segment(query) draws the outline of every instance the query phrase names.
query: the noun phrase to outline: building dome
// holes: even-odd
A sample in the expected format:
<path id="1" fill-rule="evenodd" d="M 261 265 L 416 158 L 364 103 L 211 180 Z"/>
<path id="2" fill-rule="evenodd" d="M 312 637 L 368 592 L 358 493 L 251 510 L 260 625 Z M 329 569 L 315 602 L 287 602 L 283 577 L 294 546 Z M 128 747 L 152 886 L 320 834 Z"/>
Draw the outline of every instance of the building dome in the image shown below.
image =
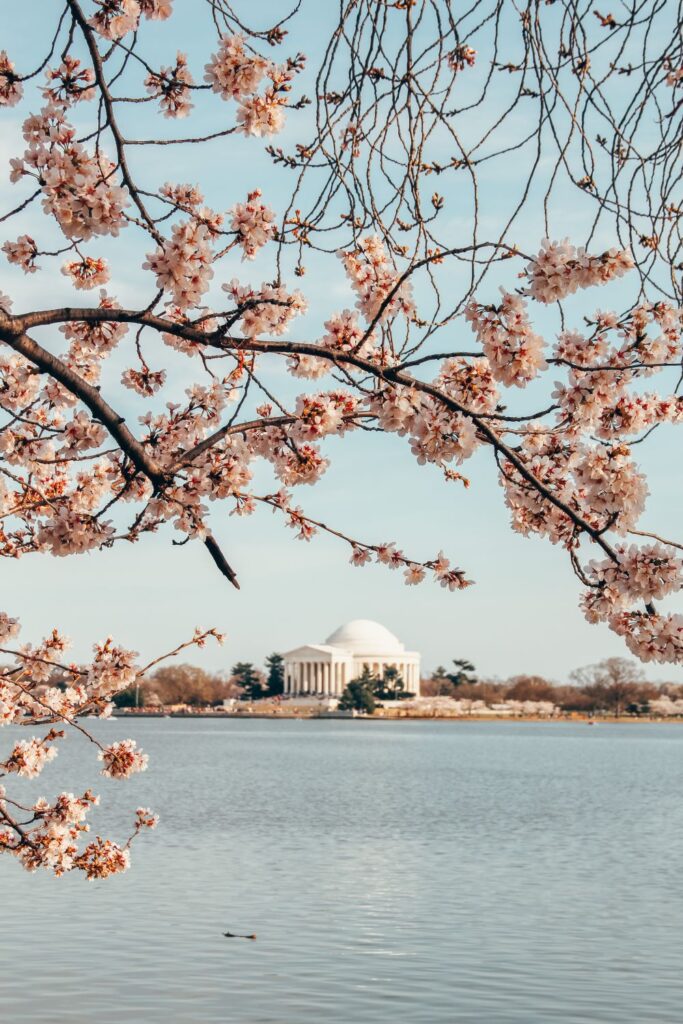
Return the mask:
<path id="1" fill-rule="evenodd" d="M 349 622 L 335 630 L 327 639 L 326 644 L 335 647 L 342 648 L 354 654 L 369 655 L 380 655 L 399 654 L 404 651 L 404 645 L 385 627 L 378 623 L 371 620 L 357 619 Z"/>

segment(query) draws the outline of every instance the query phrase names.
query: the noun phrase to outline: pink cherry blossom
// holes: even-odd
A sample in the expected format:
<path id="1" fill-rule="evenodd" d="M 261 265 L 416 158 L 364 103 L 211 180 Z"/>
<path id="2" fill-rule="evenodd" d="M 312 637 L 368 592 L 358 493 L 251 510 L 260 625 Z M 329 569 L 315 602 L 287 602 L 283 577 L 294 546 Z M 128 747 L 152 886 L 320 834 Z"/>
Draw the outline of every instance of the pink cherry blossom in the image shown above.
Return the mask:
<path id="1" fill-rule="evenodd" d="M 138 24 L 141 12 L 140 3 L 136 0 L 94 0 L 98 9 L 95 15 L 90 19 L 89 24 L 102 36 L 107 39 L 116 40 L 135 30 Z"/>
<path id="2" fill-rule="evenodd" d="M 105 284 L 109 281 L 109 269 L 105 259 L 86 257 L 81 260 L 64 263 L 62 273 L 70 278 L 75 288 L 82 290 L 96 287 Z"/>
<path id="3" fill-rule="evenodd" d="M 175 65 L 171 67 L 162 67 L 159 72 L 150 72 L 145 80 L 145 85 L 149 94 L 160 100 L 160 107 L 165 117 L 170 118 L 184 118 L 189 114 L 193 106 L 190 98 L 191 94 L 190 86 L 194 84 L 193 78 L 187 66 L 187 56 L 178 51 Z"/>
<path id="4" fill-rule="evenodd" d="M 23 93 L 23 88 L 21 83 L 15 70 L 15 65 L 9 58 L 5 50 L 0 51 L 0 108 L 14 106 L 21 100 Z"/>
<path id="5" fill-rule="evenodd" d="M 0 768 L 9 773 L 15 773 L 29 779 L 36 778 L 47 764 L 57 756 L 57 749 L 49 744 L 44 740 L 33 737 L 28 740 L 21 740 L 16 742 L 9 756 L 4 762 L 0 762 Z"/>
<path id="6" fill-rule="evenodd" d="M 35 262 L 38 253 L 36 244 L 33 238 L 28 235 L 22 235 L 14 242 L 8 241 L 3 244 L 2 250 L 6 255 L 9 262 L 22 268 L 25 273 L 35 273 L 38 269 Z"/>
<path id="7" fill-rule="evenodd" d="M 494 378 L 509 386 L 524 387 L 548 366 L 543 355 L 544 345 L 543 339 L 533 332 L 523 298 L 502 290 L 502 301 L 499 307 L 485 307 L 472 301 L 466 309 L 466 319 L 470 322 L 488 360 Z"/>
<path id="8" fill-rule="evenodd" d="M 95 80 L 95 75 L 92 67 L 81 68 L 81 61 L 66 54 L 59 67 L 53 69 L 49 68 L 46 72 L 46 86 L 44 90 L 45 98 L 56 103 L 74 103 L 93 100 L 96 94 L 93 84 Z"/>
<path id="9" fill-rule="evenodd" d="M 280 132 L 284 126 L 286 98 L 269 88 L 263 95 L 257 94 L 244 97 L 239 104 L 237 112 L 237 119 L 241 132 L 248 136 L 253 136 L 261 138 L 271 136 Z"/>
<path id="10" fill-rule="evenodd" d="M 79 869 L 84 871 L 87 880 L 104 879 L 114 874 L 125 872 L 130 867 L 130 852 L 126 849 L 122 848 L 110 840 L 98 837 L 90 843 L 80 855 L 74 859 L 74 863 Z"/>
<path id="11" fill-rule="evenodd" d="M 270 63 L 257 55 L 246 53 L 243 37 L 238 35 L 231 36 L 225 35 L 221 37 L 221 47 L 206 66 L 205 80 L 222 99 L 239 99 L 255 92 L 270 67 Z"/>
<path id="12" fill-rule="evenodd" d="M 101 751 L 99 758 L 104 764 L 102 774 L 111 778 L 124 779 L 135 773 L 145 771 L 148 765 L 149 756 L 138 750 L 136 742 L 132 740 L 124 740 L 107 746 Z"/>
<path id="13" fill-rule="evenodd" d="M 210 225 L 199 219 L 193 219 L 174 226 L 171 239 L 153 253 L 149 253 L 142 267 L 155 273 L 158 287 L 170 293 L 175 303 L 181 311 L 196 306 L 208 288 L 214 273 L 212 267 L 214 233 Z"/>
<path id="14" fill-rule="evenodd" d="M 258 188 L 248 194 L 246 203 L 238 203 L 229 211 L 232 216 L 231 229 L 237 233 L 239 243 L 243 250 L 245 259 L 253 259 L 258 251 L 276 235 L 275 215 L 269 207 L 259 201 L 262 194 Z"/>
<path id="15" fill-rule="evenodd" d="M 357 248 L 339 254 L 348 277 L 358 297 L 357 306 L 364 318 L 369 322 L 378 317 L 381 322 L 394 316 L 400 312 L 408 318 L 412 317 L 415 309 L 412 297 L 412 286 L 409 280 L 402 280 L 390 262 L 381 238 L 377 234 L 360 239 Z"/>
<path id="16" fill-rule="evenodd" d="M 528 294 L 537 301 L 544 303 L 556 302 L 582 288 L 605 283 L 614 278 L 622 276 L 635 266 L 630 251 L 613 248 L 598 256 L 588 255 L 583 248 L 576 249 L 567 238 L 561 242 L 554 242 L 544 239 L 538 255 L 526 268 L 525 273 L 529 281 Z"/>

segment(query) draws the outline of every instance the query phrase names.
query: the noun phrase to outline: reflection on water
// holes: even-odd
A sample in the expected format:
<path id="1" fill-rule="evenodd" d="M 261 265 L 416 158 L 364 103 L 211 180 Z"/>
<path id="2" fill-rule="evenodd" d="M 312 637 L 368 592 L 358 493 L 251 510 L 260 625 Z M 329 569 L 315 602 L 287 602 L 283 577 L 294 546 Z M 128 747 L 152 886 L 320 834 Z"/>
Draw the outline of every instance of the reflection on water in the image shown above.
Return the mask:
<path id="1" fill-rule="evenodd" d="M 102 814 L 122 836 L 127 812 L 148 804 L 162 815 L 160 830 L 140 839 L 128 875 L 100 884 L 27 875 L 12 861 L 0 858 L 2 902 L 0 1017 L 25 1024 L 158 1024 L 418 1024 L 675 1023 L 682 1019 L 683 726 L 638 724 L 587 729 L 583 724 L 148 720 L 94 724 L 107 737 L 134 735 L 151 756 L 150 771 L 125 784 L 101 779 Z M 40 781 L 46 795 L 91 779 L 97 763 L 89 750 L 70 742 Z M 223 938 L 227 931 L 257 933 L 257 942 Z"/>

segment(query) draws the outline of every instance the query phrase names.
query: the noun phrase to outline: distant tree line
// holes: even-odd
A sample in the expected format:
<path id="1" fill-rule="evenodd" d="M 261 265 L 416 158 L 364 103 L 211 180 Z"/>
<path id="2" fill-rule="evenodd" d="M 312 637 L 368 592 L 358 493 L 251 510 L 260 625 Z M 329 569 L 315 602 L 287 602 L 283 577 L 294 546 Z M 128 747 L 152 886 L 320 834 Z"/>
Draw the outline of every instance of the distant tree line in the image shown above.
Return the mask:
<path id="1" fill-rule="evenodd" d="M 182 664 L 160 668 L 139 685 L 122 692 L 113 699 L 118 707 L 167 706 L 182 704 L 193 706 L 216 706 L 228 699 L 251 700 L 281 695 L 284 688 L 284 660 L 280 654 L 274 653 L 266 659 L 264 672 L 259 670 L 250 662 L 237 662 L 230 673 L 212 673 L 192 665 Z"/>
<path id="2" fill-rule="evenodd" d="M 422 696 L 480 700 L 488 704 L 514 701 L 550 701 L 566 712 L 593 714 L 648 714 L 650 702 L 665 696 L 683 700 L 683 686 L 671 683 L 654 684 L 646 681 L 639 665 L 629 659 L 614 657 L 572 672 L 567 683 L 558 684 L 534 674 L 519 674 L 502 681 L 478 678 L 474 664 L 464 658 L 453 659 L 451 670 L 440 665 L 421 684 Z M 274 653 L 265 659 L 263 671 L 250 662 L 236 662 L 230 672 L 213 673 L 192 665 L 182 664 L 160 668 L 137 687 L 118 694 L 114 701 L 119 707 L 186 705 L 198 707 L 221 705 L 226 698 L 248 701 L 281 696 L 284 690 L 284 661 L 282 655 Z M 361 675 L 348 684 L 340 702 L 341 707 L 371 713 L 379 701 L 407 699 L 415 695 L 408 691 L 398 670 L 392 666 L 386 667 L 380 677 L 374 674 L 365 666 Z"/>
<path id="3" fill-rule="evenodd" d="M 451 672 L 440 666 L 434 671 L 429 679 L 422 681 L 421 691 L 424 696 L 445 696 L 460 699 L 482 700 L 489 704 L 508 701 L 550 701 L 565 711 L 592 714 L 604 713 L 618 715 L 648 714 L 650 702 L 666 695 L 676 698 L 683 697 L 683 686 L 671 683 L 654 684 L 647 681 L 640 665 L 626 658 L 612 657 L 570 673 L 569 683 L 557 684 L 537 675 L 515 675 L 504 681 L 477 679 L 473 665 L 461 659 L 454 661 L 457 671 Z"/>

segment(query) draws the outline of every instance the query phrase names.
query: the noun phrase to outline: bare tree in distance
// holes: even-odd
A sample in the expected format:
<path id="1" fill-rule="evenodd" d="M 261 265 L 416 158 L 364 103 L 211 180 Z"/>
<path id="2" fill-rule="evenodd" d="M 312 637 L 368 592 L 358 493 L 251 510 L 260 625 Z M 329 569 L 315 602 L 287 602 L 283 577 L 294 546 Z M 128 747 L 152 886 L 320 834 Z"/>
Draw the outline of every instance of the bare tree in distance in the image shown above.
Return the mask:
<path id="1" fill-rule="evenodd" d="M 587 695 L 594 698 L 597 707 L 612 710 L 618 718 L 628 702 L 639 690 L 645 676 L 641 666 L 629 659 L 618 657 L 611 657 L 593 665 L 578 669 L 570 674 L 575 685 L 580 686 Z"/>

